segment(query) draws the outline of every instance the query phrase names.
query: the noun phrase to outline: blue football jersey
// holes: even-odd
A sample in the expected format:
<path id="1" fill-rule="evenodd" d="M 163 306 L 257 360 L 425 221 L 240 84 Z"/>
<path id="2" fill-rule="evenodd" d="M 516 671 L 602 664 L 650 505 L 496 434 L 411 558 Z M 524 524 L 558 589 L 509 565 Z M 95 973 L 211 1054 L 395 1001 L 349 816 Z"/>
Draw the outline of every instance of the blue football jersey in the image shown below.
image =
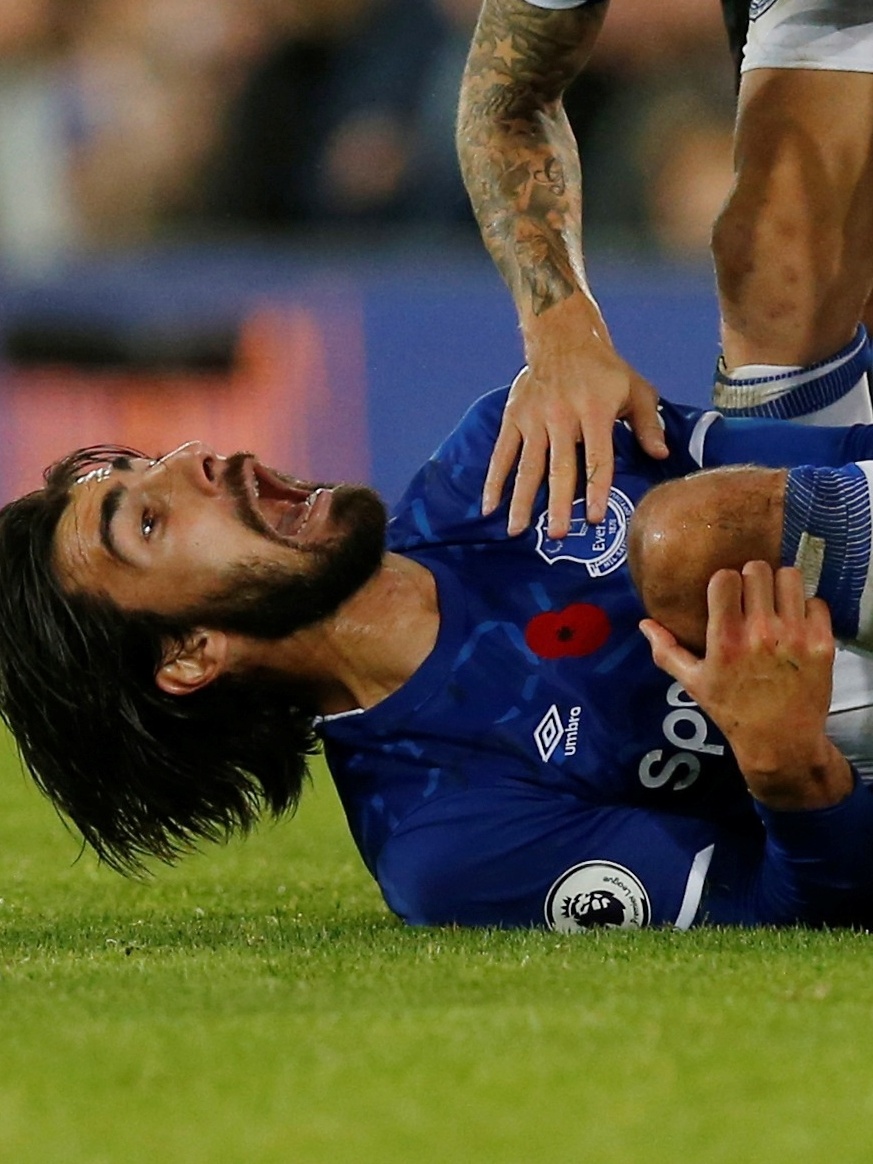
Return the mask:
<path id="1" fill-rule="evenodd" d="M 816 921 L 836 918 L 833 879 L 863 881 L 867 872 L 831 870 L 835 817 L 845 816 L 847 835 L 873 837 L 873 797 L 860 783 L 848 801 L 820 813 L 770 813 L 753 803 L 723 735 L 680 686 L 655 666 L 638 624 L 644 613 L 627 569 L 626 532 L 641 495 L 659 481 L 711 465 L 747 460 L 763 464 L 840 463 L 873 453 L 869 429 L 804 430 L 779 422 L 732 421 L 688 407 L 661 405 L 671 457 L 661 462 L 646 457 L 625 424 L 615 425 L 615 471 L 606 518 L 597 526 L 586 522 L 584 499 L 575 501 L 570 533 L 560 540 L 548 537 L 545 488 L 538 495 L 535 522 L 519 537 L 506 535 L 507 504 L 487 518 L 480 513 L 484 476 L 501 418 L 506 390 L 484 396 L 414 478 L 390 521 L 388 548 L 424 564 L 436 580 L 440 617 L 438 642 L 405 686 L 373 708 L 321 720 L 327 758 L 358 849 L 392 910 L 411 923 L 549 927 L 575 932 L 594 924 L 623 925 Z M 818 861 L 822 870 L 809 885 L 806 870 Z"/>

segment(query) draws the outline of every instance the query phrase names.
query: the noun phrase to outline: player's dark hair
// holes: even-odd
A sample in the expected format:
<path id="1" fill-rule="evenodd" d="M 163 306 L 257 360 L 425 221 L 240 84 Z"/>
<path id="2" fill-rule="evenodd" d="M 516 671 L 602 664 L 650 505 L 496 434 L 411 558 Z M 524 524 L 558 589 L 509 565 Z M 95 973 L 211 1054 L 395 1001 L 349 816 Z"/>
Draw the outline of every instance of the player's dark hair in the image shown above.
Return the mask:
<path id="1" fill-rule="evenodd" d="M 306 770 L 306 756 L 316 749 L 311 715 L 295 706 L 288 687 L 268 678 L 222 677 L 196 693 L 177 697 L 161 691 L 154 679 L 171 643 L 182 645 L 187 628 L 154 614 L 125 612 L 105 598 L 66 592 L 53 565 L 54 535 L 74 481 L 89 468 L 142 454 L 110 445 L 77 451 L 45 471 L 45 487 L 7 505 L 0 512 L 0 710 L 36 783 L 106 863 L 122 872 L 141 872 L 145 855 L 170 861 L 203 839 L 224 839 L 236 831 L 248 831 L 264 809 L 277 816 L 296 807 Z"/>

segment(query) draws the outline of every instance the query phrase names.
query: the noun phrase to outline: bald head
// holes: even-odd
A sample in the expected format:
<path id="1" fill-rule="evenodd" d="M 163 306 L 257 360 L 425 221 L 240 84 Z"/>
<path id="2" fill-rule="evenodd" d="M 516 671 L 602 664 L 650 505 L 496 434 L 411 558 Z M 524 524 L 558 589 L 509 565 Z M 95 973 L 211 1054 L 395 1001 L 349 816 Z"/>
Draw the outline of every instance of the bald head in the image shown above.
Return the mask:
<path id="1" fill-rule="evenodd" d="M 707 617 L 706 590 L 711 576 L 721 568 L 740 570 L 750 560 L 764 560 L 776 569 L 780 563 L 786 471 L 744 465 L 704 471 L 658 485 L 643 498 L 632 517 L 629 534 L 629 564 L 635 584 L 649 615 L 670 630 L 683 644 L 699 650 L 704 647 Z"/>

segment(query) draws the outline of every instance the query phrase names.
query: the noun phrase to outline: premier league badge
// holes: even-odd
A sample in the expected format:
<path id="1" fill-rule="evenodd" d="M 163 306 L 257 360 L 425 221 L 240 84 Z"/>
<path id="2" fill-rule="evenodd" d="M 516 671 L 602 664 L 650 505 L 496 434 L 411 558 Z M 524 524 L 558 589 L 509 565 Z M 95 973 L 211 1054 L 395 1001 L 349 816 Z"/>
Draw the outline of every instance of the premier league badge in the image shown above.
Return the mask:
<path id="1" fill-rule="evenodd" d="M 623 866 L 609 861 L 588 861 L 572 867 L 564 872 L 552 885 L 545 902 L 545 920 L 550 929 L 566 933 L 576 933 L 598 926 L 610 928 L 643 928 L 651 921 L 651 903 L 644 885 L 632 872 Z"/>
<path id="2" fill-rule="evenodd" d="M 627 555 L 626 541 L 628 522 L 634 508 L 629 498 L 617 488 L 611 488 L 606 513 L 602 522 L 591 526 L 585 516 L 585 498 L 577 498 L 573 503 L 570 530 L 564 538 L 551 539 L 547 534 L 548 512 L 542 513 L 536 524 L 536 552 L 550 565 L 560 561 L 571 561 L 584 566 L 591 577 L 599 577 L 611 573 L 625 562 Z"/>

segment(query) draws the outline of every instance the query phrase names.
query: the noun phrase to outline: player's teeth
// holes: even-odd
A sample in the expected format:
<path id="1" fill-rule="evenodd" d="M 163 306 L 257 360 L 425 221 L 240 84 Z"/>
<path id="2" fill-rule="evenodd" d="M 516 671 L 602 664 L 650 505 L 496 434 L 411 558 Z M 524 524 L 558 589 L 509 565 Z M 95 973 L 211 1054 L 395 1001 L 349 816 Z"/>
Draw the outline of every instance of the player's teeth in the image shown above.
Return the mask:
<path id="1" fill-rule="evenodd" d="M 318 495 L 323 490 L 314 490 L 304 499 L 301 519 L 295 531 L 297 535 L 304 529 L 308 522 L 312 508 L 316 500 Z"/>
<path id="2" fill-rule="evenodd" d="M 308 521 L 314 501 L 315 494 L 313 493 L 306 498 L 303 504 L 303 508 L 302 519 L 298 528 L 298 532 L 304 528 Z"/>

